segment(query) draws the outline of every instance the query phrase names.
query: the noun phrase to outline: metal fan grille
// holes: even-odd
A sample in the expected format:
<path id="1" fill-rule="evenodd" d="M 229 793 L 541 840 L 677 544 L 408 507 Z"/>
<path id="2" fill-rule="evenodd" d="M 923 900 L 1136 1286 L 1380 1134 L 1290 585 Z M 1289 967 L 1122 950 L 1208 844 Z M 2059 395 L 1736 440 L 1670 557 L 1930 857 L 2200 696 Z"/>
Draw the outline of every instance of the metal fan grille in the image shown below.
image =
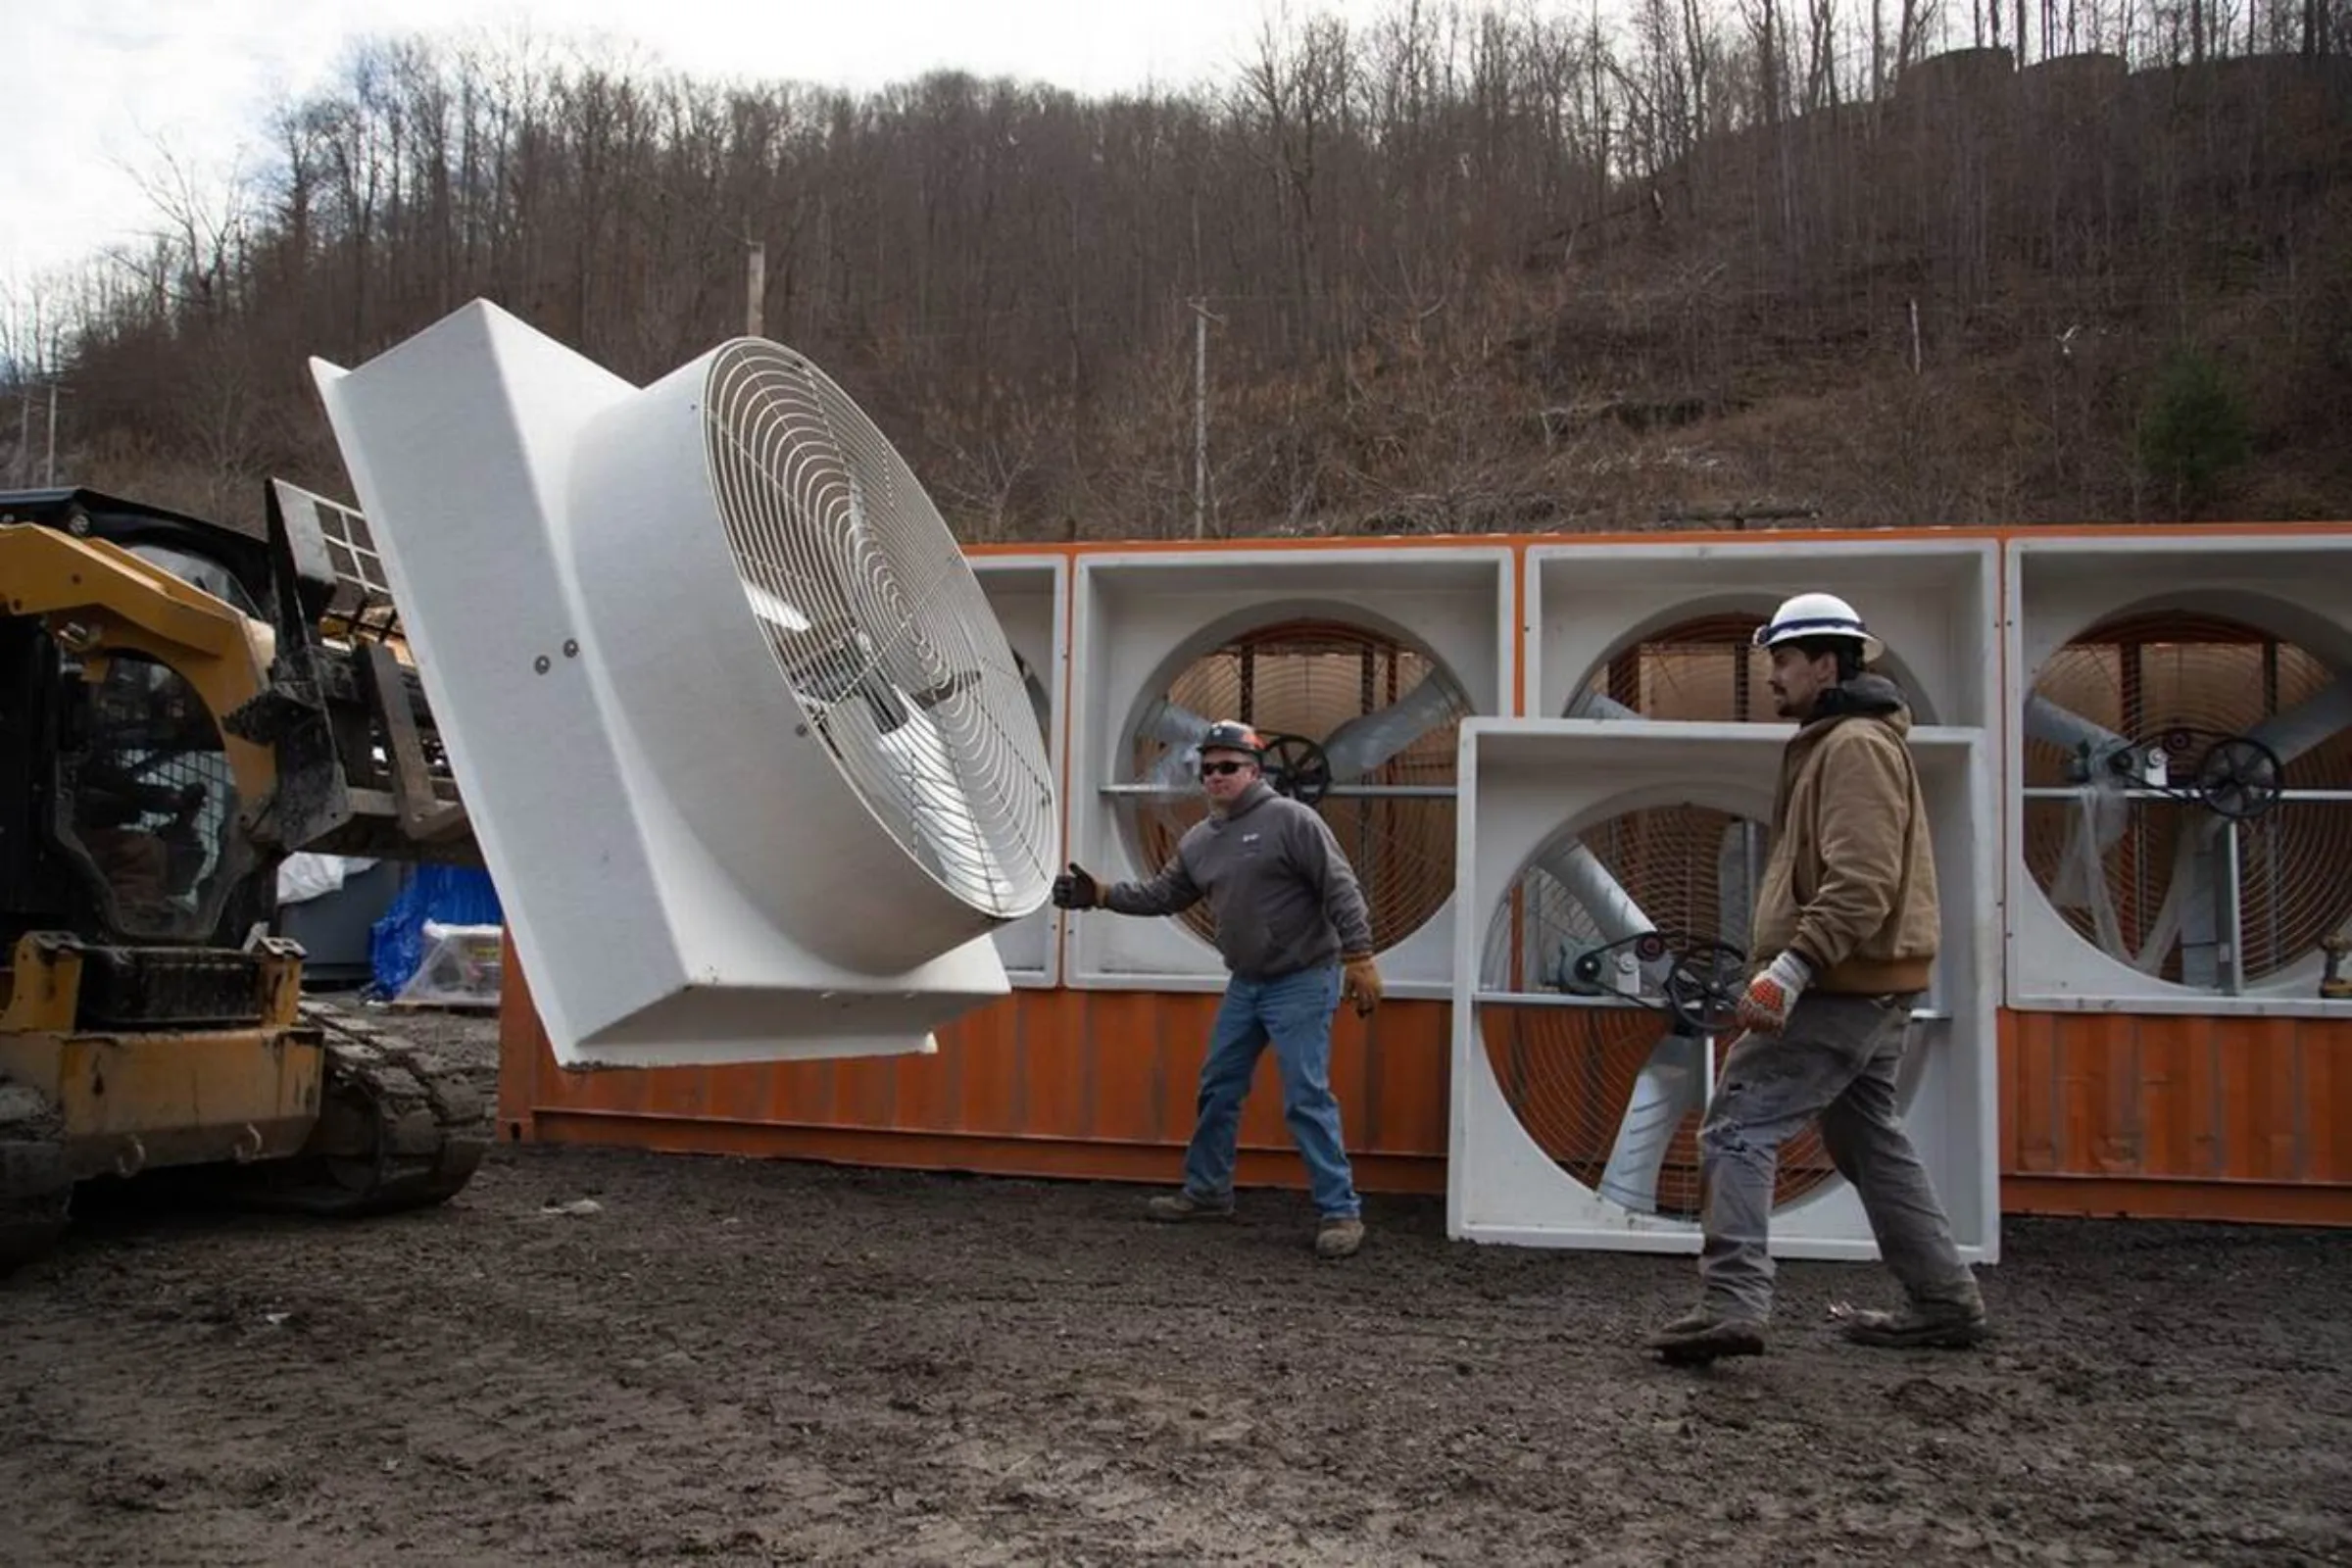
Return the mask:
<path id="1" fill-rule="evenodd" d="M 1050 766 L 1020 671 L 960 549 L 906 463 L 856 404 L 809 362 L 771 343 L 745 339 L 729 344 L 714 357 L 707 384 L 706 436 L 713 487 L 747 600 L 811 731 L 824 741 L 844 775 L 900 845 L 944 887 L 976 908 L 1007 917 L 1037 906 L 1051 877 L 1055 845 Z"/>
<path id="2" fill-rule="evenodd" d="M 1629 708 L 1647 718 L 1674 721 L 1778 721 L 1779 715 L 1769 686 L 1770 655 L 1751 646 L 1752 634 L 1765 617 L 1738 612 L 1690 619 L 1620 650 L 1592 672 L 1585 694 Z"/>
<path id="3" fill-rule="evenodd" d="M 1623 917 L 1594 906 L 1561 857 L 1579 842 L 1653 929 L 1684 951 L 1711 941 L 1744 949 L 1747 912 L 1766 850 L 1763 825 L 1712 808 L 1689 804 L 1638 809 L 1547 846 L 1521 874 L 1490 922 L 1483 946 L 1480 992 L 1525 999 L 1483 1003 L 1479 1031 L 1502 1094 L 1530 1137 L 1576 1181 L 1637 1210 L 1677 1218 L 1695 1218 L 1701 1199 L 1696 1142 L 1712 1072 L 1732 1040 L 1677 1026 L 1671 1013 L 1605 997 L 1563 997 L 1556 984 L 1563 958 L 1613 944 L 1624 955 Z M 1810 1130 L 1784 1145 L 1774 1200 L 1786 1205 L 1836 1174 L 1816 1133 Z"/>
<path id="4" fill-rule="evenodd" d="M 1456 734 L 1471 706 L 1430 655 L 1376 630 L 1318 619 L 1278 624 L 1238 637 L 1192 662 L 1163 694 L 1171 710 L 1213 718 L 1239 718 L 1265 734 L 1327 739 L 1345 723 L 1389 709 L 1436 681 L 1432 717 L 1407 746 L 1360 776 L 1337 779 L 1315 805 L 1348 858 L 1365 892 L 1376 949 L 1386 950 L 1420 928 L 1453 894 Z M 1131 740 L 1131 778 L 1163 782 L 1163 790 L 1118 797 L 1121 831 L 1138 863 L 1156 869 L 1171 858 L 1178 841 L 1207 810 L 1188 764 L 1189 743 L 1147 731 Z M 1204 903 L 1181 916 L 1188 927 L 1208 941 L 1214 928 Z"/>
<path id="5" fill-rule="evenodd" d="M 2223 989 L 2266 979 L 2311 958 L 2322 941 L 2352 917 L 2352 730 L 2340 728 L 2283 760 L 2280 801 L 2261 816 L 2235 824 L 2237 899 L 2229 898 L 2228 823 L 2194 800 L 2125 792 L 2118 779 L 2082 787 L 2076 749 L 2030 732 L 2022 756 L 2025 860 L 2038 888 L 2082 939 L 2137 969 L 2169 981 Z M 2337 680 L 2335 672 L 2306 649 L 2232 618 L 2164 612 L 2121 617 L 2100 624 L 2059 649 L 2035 675 L 2034 698 L 2129 742 L 2159 741 L 2177 731 L 2200 748 L 2218 737 L 2265 733 L 2269 721 L 2318 697 Z M 2233 918 L 2238 935 L 2233 956 L 2228 935 Z"/>

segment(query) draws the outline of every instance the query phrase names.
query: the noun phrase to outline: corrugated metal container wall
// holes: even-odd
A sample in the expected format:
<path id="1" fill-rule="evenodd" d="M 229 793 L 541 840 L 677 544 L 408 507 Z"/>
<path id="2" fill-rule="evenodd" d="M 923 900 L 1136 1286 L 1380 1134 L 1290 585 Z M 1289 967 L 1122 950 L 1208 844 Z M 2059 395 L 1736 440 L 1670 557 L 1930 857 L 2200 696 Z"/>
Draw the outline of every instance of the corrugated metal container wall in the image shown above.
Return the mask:
<path id="1" fill-rule="evenodd" d="M 557 1066 L 510 951 L 502 1020 L 501 1133 L 507 1137 L 999 1173 L 1158 1182 L 1171 1179 L 1192 1127 L 1196 1083 L 1217 996 L 1025 989 L 942 1030 L 937 1055 L 702 1069 L 570 1073 Z M 1402 1000 L 1387 1003 L 1368 1024 L 1344 1009 L 1335 1031 L 1332 1085 L 1342 1103 L 1360 1187 L 1377 1192 L 1442 1192 L 1447 1132 L 1447 1004 Z M 1250 1185 L 1299 1185 L 1269 1052 L 1244 1116 L 1241 1180 Z"/>
<path id="2" fill-rule="evenodd" d="M 1162 1182 L 1176 1177 L 1214 997 L 1024 990 L 944 1031 L 938 1056 L 744 1068 L 578 1073 L 558 1069 L 510 957 L 499 1113 L 505 1137 L 990 1173 Z M 2002 1013 L 2002 1194 L 2005 1211 L 2352 1225 L 2352 1021 Z M 1404 1001 L 1385 1004 L 1371 1027 L 1341 1023 L 1332 1065 L 1362 1188 L 1368 1192 L 1432 1193 L 1444 1190 L 1448 1092 L 1446 1004 Z M 1268 1058 L 1244 1118 L 1241 1180 L 1250 1185 L 1302 1186 Z"/>
<path id="3" fill-rule="evenodd" d="M 575 1073 L 557 1067 L 511 952 L 502 1023 L 501 1130 L 503 1137 L 1007 1174 L 1165 1182 L 1176 1178 L 1215 996 L 1178 993 L 1025 989 L 944 1029 L 937 1056 L 751 1067 Z M 2352 1020 L 2003 1011 L 2000 1015 L 2002 1205 L 2008 1212 L 2099 1214 L 2352 1226 Z M 1331 1070 L 1366 1192 L 1442 1192 L 1447 1141 L 1449 1006 L 1437 1001 L 1392 1000 L 1367 1026 L 1342 1011 Z M 1244 1118 L 1241 1180 L 1248 1185 L 1302 1186 L 1268 1058 Z"/>
<path id="4" fill-rule="evenodd" d="M 2352 1225 L 2352 1020 L 2005 1012 L 2001 1016 L 2003 1206 L 2008 1210 Z"/>

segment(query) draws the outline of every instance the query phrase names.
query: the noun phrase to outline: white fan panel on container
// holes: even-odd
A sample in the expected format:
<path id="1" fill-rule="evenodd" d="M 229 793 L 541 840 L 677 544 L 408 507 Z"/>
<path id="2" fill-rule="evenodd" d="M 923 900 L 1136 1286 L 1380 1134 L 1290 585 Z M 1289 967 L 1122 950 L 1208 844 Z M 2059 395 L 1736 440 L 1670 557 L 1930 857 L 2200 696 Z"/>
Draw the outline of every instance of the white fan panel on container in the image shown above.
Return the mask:
<path id="1" fill-rule="evenodd" d="M 557 1058 L 567 1064 L 649 1065 L 930 1050 L 935 1026 L 1008 990 L 992 933 L 1043 905 L 1053 872 L 1056 800 L 1046 749 L 1009 649 L 961 552 L 903 461 L 840 389 L 788 348 L 738 338 L 639 389 L 484 302 L 474 302 L 355 370 L 315 369 Z"/>
<path id="2" fill-rule="evenodd" d="M 1452 728 L 1465 713 L 1497 713 L 1509 705 L 1513 673 L 1511 557 L 1496 548 L 1309 546 L 1089 556 L 1079 562 L 1072 662 L 1071 857 L 1105 880 L 1150 876 L 1198 810 L 1197 740 L 1209 720 L 1246 717 L 1295 737 L 1284 759 L 1309 759 L 1323 783 L 1318 806 L 1368 888 L 1384 977 L 1393 996 L 1446 996 L 1451 959 Z M 1188 921 L 1093 916 L 1071 922 L 1066 975 L 1072 985 L 1202 990 L 1223 984 L 1224 971 L 1200 914 Z"/>
<path id="3" fill-rule="evenodd" d="M 2352 629 L 2339 584 L 2352 569 L 2352 538 L 2237 530 L 2128 540 L 2109 537 L 2027 539 L 2012 544 L 2010 639 L 2009 999 L 2013 1006 L 2320 1015 L 2352 1011 L 2352 1003 L 2320 996 L 2329 942 L 2343 940 L 2352 917 Z"/>
<path id="4" fill-rule="evenodd" d="M 972 554 L 971 565 L 1005 635 L 1046 745 L 1054 779 L 1060 779 L 1064 748 L 1059 705 L 1067 674 L 1065 636 L 1069 568 L 1061 555 L 988 552 Z M 1049 904 L 998 931 L 995 940 L 1012 985 L 1025 988 L 1050 987 L 1058 982 L 1061 912 Z"/>
<path id="5" fill-rule="evenodd" d="M 1992 542 L 1962 539 L 1786 538 L 1762 533 L 1751 538 L 1702 543 L 1535 546 L 1528 551 L 1529 709 L 1536 713 L 1562 713 L 1609 658 L 1667 628 L 1732 614 L 1762 619 L 1794 592 L 1829 591 L 1846 599 L 1890 651 L 1883 668 L 1906 689 L 1917 712 L 1963 727 L 1991 727 L 1999 690 L 1997 552 Z"/>
<path id="6" fill-rule="evenodd" d="M 1568 996 L 1530 982 L 1521 942 L 1495 939 L 1495 921 L 1522 918 L 1534 871 L 1561 880 L 1589 909 L 1612 902 L 1604 887 L 1563 866 L 1561 847 L 1630 817 L 1716 813 L 1753 819 L 1767 814 L 1786 731 L 1777 726 L 1607 719 L 1474 720 L 1464 726 L 1458 897 L 1467 917 L 1457 932 L 1447 1224 L 1454 1237 L 1522 1245 L 1689 1251 L 1699 1242 L 1694 1221 L 1664 1203 L 1661 1182 L 1623 1180 L 1673 1154 L 1632 1121 L 1581 1123 L 1573 1136 L 1523 1119 L 1505 1083 L 1515 1050 L 1524 1072 L 1547 1051 L 1588 1049 L 1592 1037 L 1542 1027 L 1541 1013 L 1624 1007 L 1615 997 Z M 1984 1262 L 1997 1257 L 1998 1217 L 1994 1002 L 1981 935 L 1991 919 L 1989 789 L 1980 732 L 1929 727 L 1913 731 L 1936 847 L 1944 939 L 1931 995 L 1941 1003 L 1914 1014 L 1908 1129 L 1948 1205 L 1965 1254 Z M 1865 1216 L 1849 1187 L 1807 1170 L 1774 1217 L 1773 1249 L 1782 1257 L 1864 1258 L 1877 1255 Z M 1593 1068 L 1592 1101 L 1662 1116 L 1654 1098 L 1674 1085 L 1610 1083 L 1606 1052 L 1586 1051 L 1584 1063 L 1549 1063 L 1555 1078 Z M 1703 1083 L 1712 1076 L 1705 1044 L 1688 1075 Z M 1719 900 L 1729 879 L 1720 868 L 1707 881 Z M 1613 1162 L 1618 1198 L 1599 1190 Z M 1605 1152 L 1592 1128 L 1608 1131 Z"/>
<path id="7" fill-rule="evenodd" d="M 1600 1192 L 1629 1206 L 1690 1216 L 1698 1200 L 1691 1144 L 1725 1044 L 1682 1017 L 1642 1008 L 1489 1007 L 1486 1027 L 1506 1100 L 1546 1149 L 1566 1162 L 1600 1160 L 1592 1179 Z M 1768 822 L 1756 817 L 1729 818 L 1697 807 L 1642 811 L 1553 845 L 1525 871 L 1514 898 L 1521 931 L 1621 944 L 1647 922 L 1668 921 L 1692 945 L 1728 944 L 1744 953 L 1758 868 L 1769 846 Z M 1656 628 L 1607 653 L 1575 688 L 1563 717 L 1663 722 L 1766 723 L 1788 730 L 1770 687 L 1770 658 L 1751 642 L 1765 612 L 1716 612 Z M 1776 1202 L 1793 1203 L 1835 1175 L 1817 1129 L 1809 1127 L 1784 1145 Z M 1901 650 L 1888 650 L 1874 668 L 1899 670 Z"/>

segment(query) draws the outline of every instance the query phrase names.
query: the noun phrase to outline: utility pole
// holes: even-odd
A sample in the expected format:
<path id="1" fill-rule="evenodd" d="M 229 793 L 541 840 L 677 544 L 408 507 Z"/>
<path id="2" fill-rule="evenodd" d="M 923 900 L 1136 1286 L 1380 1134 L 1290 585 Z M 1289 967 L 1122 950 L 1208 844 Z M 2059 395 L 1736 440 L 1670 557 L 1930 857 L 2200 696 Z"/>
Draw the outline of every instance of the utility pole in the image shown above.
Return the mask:
<path id="1" fill-rule="evenodd" d="M 32 465 L 29 433 L 32 403 L 31 388 L 27 383 L 22 390 L 21 407 L 20 437 L 17 464 L 17 474 L 20 486 L 30 487 Z"/>
<path id="2" fill-rule="evenodd" d="M 1196 316 L 1196 427 L 1195 539 L 1205 538 L 1206 529 L 1207 498 L 1207 438 L 1206 361 L 1207 326 L 1212 318 L 1206 307 L 1205 297 L 1195 297 L 1189 303 Z"/>
<path id="3" fill-rule="evenodd" d="M 52 380 L 49 388 L 47 445 L 44 485 L 54 486 L 55 481 L 55 467 L 58 399 L 58 387 L 56 381 Z"/>
<path id="4" fill-rule="evenodd" d="M 762 242 L 750 239 L 747 234 L 747 269 L 746 336 L 763 338 L 764 246 Z"/>

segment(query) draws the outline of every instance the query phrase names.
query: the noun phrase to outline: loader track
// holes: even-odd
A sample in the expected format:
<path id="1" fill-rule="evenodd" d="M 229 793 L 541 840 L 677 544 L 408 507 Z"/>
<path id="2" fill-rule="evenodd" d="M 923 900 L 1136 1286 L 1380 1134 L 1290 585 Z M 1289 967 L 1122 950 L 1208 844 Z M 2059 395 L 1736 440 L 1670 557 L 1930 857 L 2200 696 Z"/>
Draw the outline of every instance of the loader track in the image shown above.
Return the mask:
<path id="1" fill-rule="evenodd" d="M 463 1189 L 472 1177 L 492 1142 L 489 1110 L 477 1090 L 445 1067 L 431 1053 L 401 1036 L 328 1006 L 305 1005 L 305 1020 L 322 1031 L 327 1054 L 319 1124 L 308 1147 L 293 1157 L 251 1166 L 238 1174 L 237 1198 L 248 1206 L 323 1215 L 371 1215 L 439 1204 Z"/>
<path id="2" fill-rule="evenodd" d="M 60 1141 L 61 1124 L 50 1102 L 36 1092 L 0 1075 L 0 1275 L 37 1258 L 52 1247 L 68 1224 L 73 1188 L 68 1178 Z"/>

